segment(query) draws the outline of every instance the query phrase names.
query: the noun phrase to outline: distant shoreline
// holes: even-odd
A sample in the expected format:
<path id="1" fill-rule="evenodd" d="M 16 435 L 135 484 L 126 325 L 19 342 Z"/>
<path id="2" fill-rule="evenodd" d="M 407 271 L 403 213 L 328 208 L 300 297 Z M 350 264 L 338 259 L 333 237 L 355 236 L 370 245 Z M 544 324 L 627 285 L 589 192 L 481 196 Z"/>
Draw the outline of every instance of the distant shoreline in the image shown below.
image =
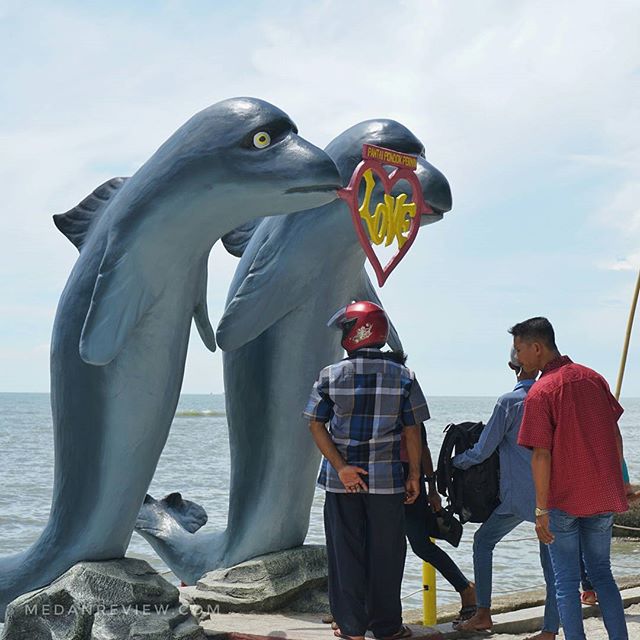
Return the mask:
<path id="1" fill-rule="evenodd" d="M 493 395 L 449 395 L 445 394 L 441 395 L 433 394 L 428 394 L 428 398 L 433 399 L 448 399 L 453 398 L 476 399 L 496 399 L 499 394 Z M 51 392 L 35 391 L 0 391 L 0 395 L 49 395 Z M 180 397 L 197 396 L 203 396 L 224 397 L 224 393 L 203 392 L 201 393 L 185 392 L 180 394 Z M 621 401 L 622 403 L 626 400 L 640 400 L 640 396 L 622 396 Z"/>

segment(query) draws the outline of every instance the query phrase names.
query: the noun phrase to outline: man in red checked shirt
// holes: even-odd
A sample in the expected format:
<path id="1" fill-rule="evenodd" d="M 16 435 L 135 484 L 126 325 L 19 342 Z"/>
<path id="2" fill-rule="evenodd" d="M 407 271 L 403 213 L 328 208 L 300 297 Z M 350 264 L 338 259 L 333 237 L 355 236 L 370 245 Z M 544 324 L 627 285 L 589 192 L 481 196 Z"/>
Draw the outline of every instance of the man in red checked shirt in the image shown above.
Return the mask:
<path id="1" fill-rule="evenodd" d="M 611 393 L 605 378 L 589 368 L 573 363 L 569 357 L 561 356 L 556 346 L 553 327 L 546 318 L 536 317 L 517 324 L 510 329 L 519 362 L 525 370 L 538 369 L 543 373 L 527 395 L 518 443 L 533 450 L 532 468 L 536 494 L 536 532 L 541 542 L 549 545 L 556 585 L 557 602 L 566 640 L 585 640 L 579 594 L 581 552 L 589 575 L 597 592 L 606 629 L 611 640 L 628 640 L 622 601 L 610 568 L 610 547 L 614 512 L 623 512 L 628 508 L 622 475 L 622 440 L 617 422 L 624 410 Z"/>

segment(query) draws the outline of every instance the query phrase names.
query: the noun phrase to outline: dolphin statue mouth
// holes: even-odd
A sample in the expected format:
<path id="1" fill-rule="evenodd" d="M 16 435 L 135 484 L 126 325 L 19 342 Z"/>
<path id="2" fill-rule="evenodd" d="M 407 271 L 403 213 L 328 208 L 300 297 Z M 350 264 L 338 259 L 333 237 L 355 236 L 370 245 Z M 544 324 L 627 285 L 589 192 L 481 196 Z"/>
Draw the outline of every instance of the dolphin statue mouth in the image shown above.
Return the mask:
<path id="1" fill-rule="evenodd" d="M 334 184 L 332 185 L 313 185 L 309 186 L 293 187 L 286 190 L 285 193 L 304 193 L 323 192 L 327 192 L 336 191 L 340 189 L 341 185 Z"/>

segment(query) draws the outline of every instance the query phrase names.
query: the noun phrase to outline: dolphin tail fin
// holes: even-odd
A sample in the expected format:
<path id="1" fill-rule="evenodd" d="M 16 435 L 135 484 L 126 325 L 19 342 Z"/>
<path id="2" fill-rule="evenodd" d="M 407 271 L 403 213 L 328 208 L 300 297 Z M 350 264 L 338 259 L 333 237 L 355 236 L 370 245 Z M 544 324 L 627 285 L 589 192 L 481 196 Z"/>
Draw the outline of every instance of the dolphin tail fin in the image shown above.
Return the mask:
<path id="1" fill-rule="evenodd" d="M 236 228 L 224 235 L 221 239 L 223 244 L 229 253 L 240 258 L 243 254 L 257 227 L 264 218 L 256 218 Z"/>
<path id="2" fill-rule="evenodd" d="M 135 532 L 142 536 L 179 579 L 186 584 L 193 585 L 206 573 L 221 566 L 231 566 L 223 563 L 223 556 L 226 543 L 226 532 L 200 530 L 207 521 L 206 511 L 198 504 L 182 498 L 180 493 L 175 492 L 166 496 L 161 500 L 157 500 L 147 495 L 138 515 L 135 527 Z"/>
<path id="3" fill-rule="evenodd" d="M 365 270 L 363 268 L 361 287 L 358 293 L 358 300 L 367 300 L 375 303 L 384 308 L 382 303 L 372 283 Z M 403 349 L 401 341 L 398 333 L 390 319 L 389 320 L 389 334 L 388 343 L 392 350 L 401 352 Z"/>
<path id="4" fill-rule="evenodd" d="M 147 494 L 137 518 L 135 528 L 139 532 L 159 534 L 165 530 L 168 534 L 176 523 L 185 531 L 192 534 L 202 528 L 208 521 L 207 513 L 201 505 L 189 500 L 184 500 L 180 492 L 172 492 L 159 501 Z"/>
<path id="5" fill-rule="evenodd" d="M 174 492 L 164 497 L 160 502 L 181 526 L 190 533 L 194 533 L 205 525 L 209 521 L 205 508 L 193 501 L 183 499 L 182 494 L 178 492 Z"/>
<path id="6" fill-rule="evenodd" d="M 81 250 L 90 229 L 95 221 L 106 208 L 116 193 L 124 184 L 128 178 L 117 177 L 109 180 L 99 186 L 76 206 L 65 213 L 53 215 L 53 219 L 56 226 L 77 248 Z"/>

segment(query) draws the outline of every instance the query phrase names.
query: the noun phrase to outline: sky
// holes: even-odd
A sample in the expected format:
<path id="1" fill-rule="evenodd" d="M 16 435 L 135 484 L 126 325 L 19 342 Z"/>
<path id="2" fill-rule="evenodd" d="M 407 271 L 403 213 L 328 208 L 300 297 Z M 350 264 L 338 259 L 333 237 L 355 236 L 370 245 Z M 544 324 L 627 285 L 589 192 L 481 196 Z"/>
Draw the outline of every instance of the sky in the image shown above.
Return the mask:
<path id="1" fill-rule="evenodd" d="M 99 3 L 0 0 L 0 188 L 2 192 L 0 247 L 0 391 L 47 391 L 49 387 L 49 343 L 58 299 L 77 256 L 76 248 L 54 228 L 50 215 L 69 210 L 106 179 L 133 174 L 166 138 L 197 111 L 228 97 L 247 95 L 266 99 L 289 113 L 306 139 L 321 147 L 348 127 L 372 117 L 394 118 L 408 127 L 425 143 L 427 159 L 444 173 L 451 184 L 454 206 L 441 222 L 421 229 L 414 245 L 379 293 L 400 334 L 412 366 L 428 395 L 500 395 L 514 383 L 507 366 L 511 324 L 541 314 L 553 322 L 560 351 L 602 373 L 614 387 L 640 256 L 640 5 L 637 1 L 517 1 L 371 0 L 295 2 L 114 1 Z M 192 329 L 183 393 L 223 393 L 221 354 L 208 352 Z M 216 326 L 237 261 L 216 244 L 209 263 L 209 313 Z M 640 397 L 640 317 L 632 339 L 622 396 Z"/>

